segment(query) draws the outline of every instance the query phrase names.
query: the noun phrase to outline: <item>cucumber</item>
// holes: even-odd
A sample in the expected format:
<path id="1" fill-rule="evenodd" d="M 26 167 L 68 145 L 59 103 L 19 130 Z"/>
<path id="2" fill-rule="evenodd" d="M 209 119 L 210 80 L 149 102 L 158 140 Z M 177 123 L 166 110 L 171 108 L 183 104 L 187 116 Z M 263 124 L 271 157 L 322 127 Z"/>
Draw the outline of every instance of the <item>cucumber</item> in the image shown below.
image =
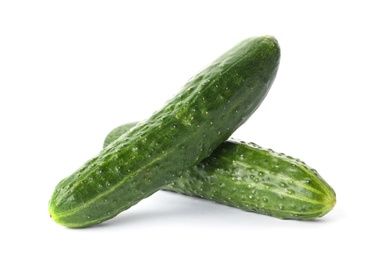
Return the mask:
<path id="1" fill-rule="evenodd" d="M 194 166 L 207 157 L 240 126 L 244 123 L 259 106 L 267 94 L 275 78 L 279 66 L 280 56 L 280 48 L 276 39 L 270 35 L 246 39 L 224 54 L 186 83 L 179 93 L 148 119 L 139 123 L 128 132 L 122 135 L 71 175 L 64 179 L 56 186 L 49 203 L 49 214 L 56 223 L 73 228 L 85 227 L 97 224 L 112 218 L 174 181 L 180 179 L 180 173 L 186 169 Z"/>
<path id="2" fill-rule="evenodd" d="M 247 143 L 235 140 L 228 140 L 221 144 L 212 154 L 197 165 L 180 173 L 180 178 L 163 188 L 165 190 L 202 198 L 244 210 L 272 216 L 282 219 L 309 220 L 321 217 L 333 209 L 336 202 L 336 195 L 331 186 L 313 169 L 300 160 L 275 152 L 270 149 L 265 149 L 253 143 Z M 130 130 L 137 123 L 129 123 L 113 129 L 106 137 L 104 143 L 104 148 L 124 133 Z"/>

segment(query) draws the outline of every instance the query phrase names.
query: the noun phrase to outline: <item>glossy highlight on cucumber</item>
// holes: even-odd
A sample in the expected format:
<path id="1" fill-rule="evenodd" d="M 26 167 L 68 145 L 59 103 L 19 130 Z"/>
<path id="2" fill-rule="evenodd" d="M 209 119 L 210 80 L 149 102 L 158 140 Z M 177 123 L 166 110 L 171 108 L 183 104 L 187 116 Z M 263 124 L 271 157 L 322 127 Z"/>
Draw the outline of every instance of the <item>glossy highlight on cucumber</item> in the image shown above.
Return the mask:
<path id="1" fill-rule="evenodd" d="M 112 218 L 169 184 L 181 178 L 180 173 L 186 169 L 193 167 L 208 156 L 254 113 L 267 94 L 275 78 L 279 66 L 280 56 L 280 48 L 276 39 L 270 35 L 246 39 L 221 56 L 205 69 L 188 81 L 179 93 L 148 119 L 139 123 L 105 148 L 95 157 L 86 162 L 75 172 L 57 184 L 49 203 L 49 214 L 56 223 L 69 227 L 78 228 L 98 224 Z"/>
<path id="2" fill-rule="evenodd" d="M 230 139 L 221 144 L 212 154 L 197 165 L 180 173 L 180 178 L 163 188 L 165 190 L 202 198 L 229 206 L 236 207 L 246 211 L 250 211 L 271 216 L 282 219 L 309 220 L 320 218 L 332 210 L 336 202 L 336 196 L 332 187 L 320 176 L 316 170 L 310 167 L 300 160 L 269 149 L 265 149 L 255 144 Z M 104 143 L 105 147 L 132 128 L 137 123 L 130 123 L 115 127 L 106 137 Z"/>

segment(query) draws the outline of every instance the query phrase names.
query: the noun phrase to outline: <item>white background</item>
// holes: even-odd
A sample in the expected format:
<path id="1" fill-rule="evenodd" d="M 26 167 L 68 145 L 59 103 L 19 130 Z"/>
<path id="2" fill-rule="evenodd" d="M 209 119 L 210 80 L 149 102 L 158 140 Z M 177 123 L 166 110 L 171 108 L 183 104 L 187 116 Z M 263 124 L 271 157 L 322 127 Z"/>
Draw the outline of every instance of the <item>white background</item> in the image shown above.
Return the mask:
<path id="1" fill-rule="evenodd" d="M 376 208 L 376 104 L 377 16 L 374 1 L 192 1 L 121 1 L 15 1 L 0 1 L 0 112 L 1 118 L 0 151 L 1 165 L 0 212 L 1 259 L 145 259 L 150 258 L 167 259 L 338 259 L 349 256 L 355 259 L 376 259 L 375 243 L 376 221 L 374 213 Z M 257 112 L 233 136 L 301 159 L 318 171 L 337 192 L 337 204 L 329 214 L 317 221 L 308 222 L 280 220 L 166 192 L 159 192 L 103 225 L 85 229 L 69 229 L 55 224 L 48 216 L 47 203 L 57 183 L 99 152 L 104 138 L 109 131 L 121 124 L 146 118 L 175 94 L 188 79 L 238 42 L 246 38 L 264 34 L 274 35 L 280 43 L 282 54 L 279 72 L 271 91 Z"/>

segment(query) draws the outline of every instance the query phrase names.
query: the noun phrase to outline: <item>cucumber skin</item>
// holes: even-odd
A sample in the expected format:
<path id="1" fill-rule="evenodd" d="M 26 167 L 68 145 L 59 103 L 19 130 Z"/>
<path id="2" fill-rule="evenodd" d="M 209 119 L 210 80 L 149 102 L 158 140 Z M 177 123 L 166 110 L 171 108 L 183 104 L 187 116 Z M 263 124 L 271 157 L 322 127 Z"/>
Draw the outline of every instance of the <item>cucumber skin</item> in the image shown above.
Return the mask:
<path id="1" fill-rule="evenodd" d="M 212 153 L 214 149 L 229 137 L 257 109 L 269 90 L 276 76 L 280 59 L 280 46 L 274 37 L 264 36 L 245 40 L 219 58 L 211 65 L 191 79 L 174 98 L 169 101 L 161 110 L 155 113 L 147 120 L 139 124 L 105 148 L 98 155 L 87 162 L 73 174 L 64 179 L 56 186 L 49 203 L 49 214 L 56 223 L 73 228 L 85 227 L 100 223 L 112 218 L 180 177 L 178 173 L 197 164 Z"/>
<path id="2" fill-rule="evenodd" d="M 274 152 L 270 149 L 265 149 L 253 143 L 247 143 L 235 140 L 228 140 L 221 144 L 212 154 L 197 165 L 180 173 L 180 178 L 162 189 L 205 199 L 237 208 L 283 219 L 306 220 L 312 220 L 323 216 L 333 209 L 336 202 L 336 195 L 332 187 L 319 175 L 317 171 L 299 160 L 283 154 Z M 106 137 L 104 143 L 104 148 L 124 133 L 130 130 L 137 123 L 128 123 L 112 130 Z"/>

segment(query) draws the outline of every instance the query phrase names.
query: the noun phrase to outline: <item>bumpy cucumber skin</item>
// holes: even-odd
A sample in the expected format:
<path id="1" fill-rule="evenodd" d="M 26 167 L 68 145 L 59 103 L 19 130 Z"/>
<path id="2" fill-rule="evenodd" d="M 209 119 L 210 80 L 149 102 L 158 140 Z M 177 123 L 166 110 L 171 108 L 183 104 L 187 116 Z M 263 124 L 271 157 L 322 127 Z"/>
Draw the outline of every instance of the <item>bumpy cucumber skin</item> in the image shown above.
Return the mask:
<path id="1" fill-rule="evenodd" d="M 179 173 L 185 169 L 196 165 L 231 135 L 257 109 L 269 90 L 276 76 L 280 59 L 280 48 L 275 38 L 268 36 L 246 39 L 223 55 L 208 67 L 190 80 L 175 97 L 168 102 L 161 110 L 155 113 L 147 120 L 140 123 L 101 151 L 97 156 L 85 163 L 82 167 L 59 183 L 55 189 L 49 203 L 49 212 L 52 219 L 59 224 L 70 227 L 87 227 L 110 219 L 179 178 Z"/>
<path id="2" fill-rule="evenodd" d="M 180 173 L 180 178 L 163 188 L 170 191 L 192 196 L 199 197 L 230 206 L 236 207 L 246 211 L 250 211 L 283 219 L 312 220 L 323 216 L 333 209 L 336 202 L 336 195 L 331 186 L 313 169 L 300 160 L 275 152 L 270 149 L 265 149 L 253 143 L 247 143 L 235 140 L 228 140 L 220 145 L 210 156 L 197 165 Z M 136 123 L 129 123 L 113 129 L 106 137 L 104 143 L 104 148 L 124 133 L 130 130 Z"/>

